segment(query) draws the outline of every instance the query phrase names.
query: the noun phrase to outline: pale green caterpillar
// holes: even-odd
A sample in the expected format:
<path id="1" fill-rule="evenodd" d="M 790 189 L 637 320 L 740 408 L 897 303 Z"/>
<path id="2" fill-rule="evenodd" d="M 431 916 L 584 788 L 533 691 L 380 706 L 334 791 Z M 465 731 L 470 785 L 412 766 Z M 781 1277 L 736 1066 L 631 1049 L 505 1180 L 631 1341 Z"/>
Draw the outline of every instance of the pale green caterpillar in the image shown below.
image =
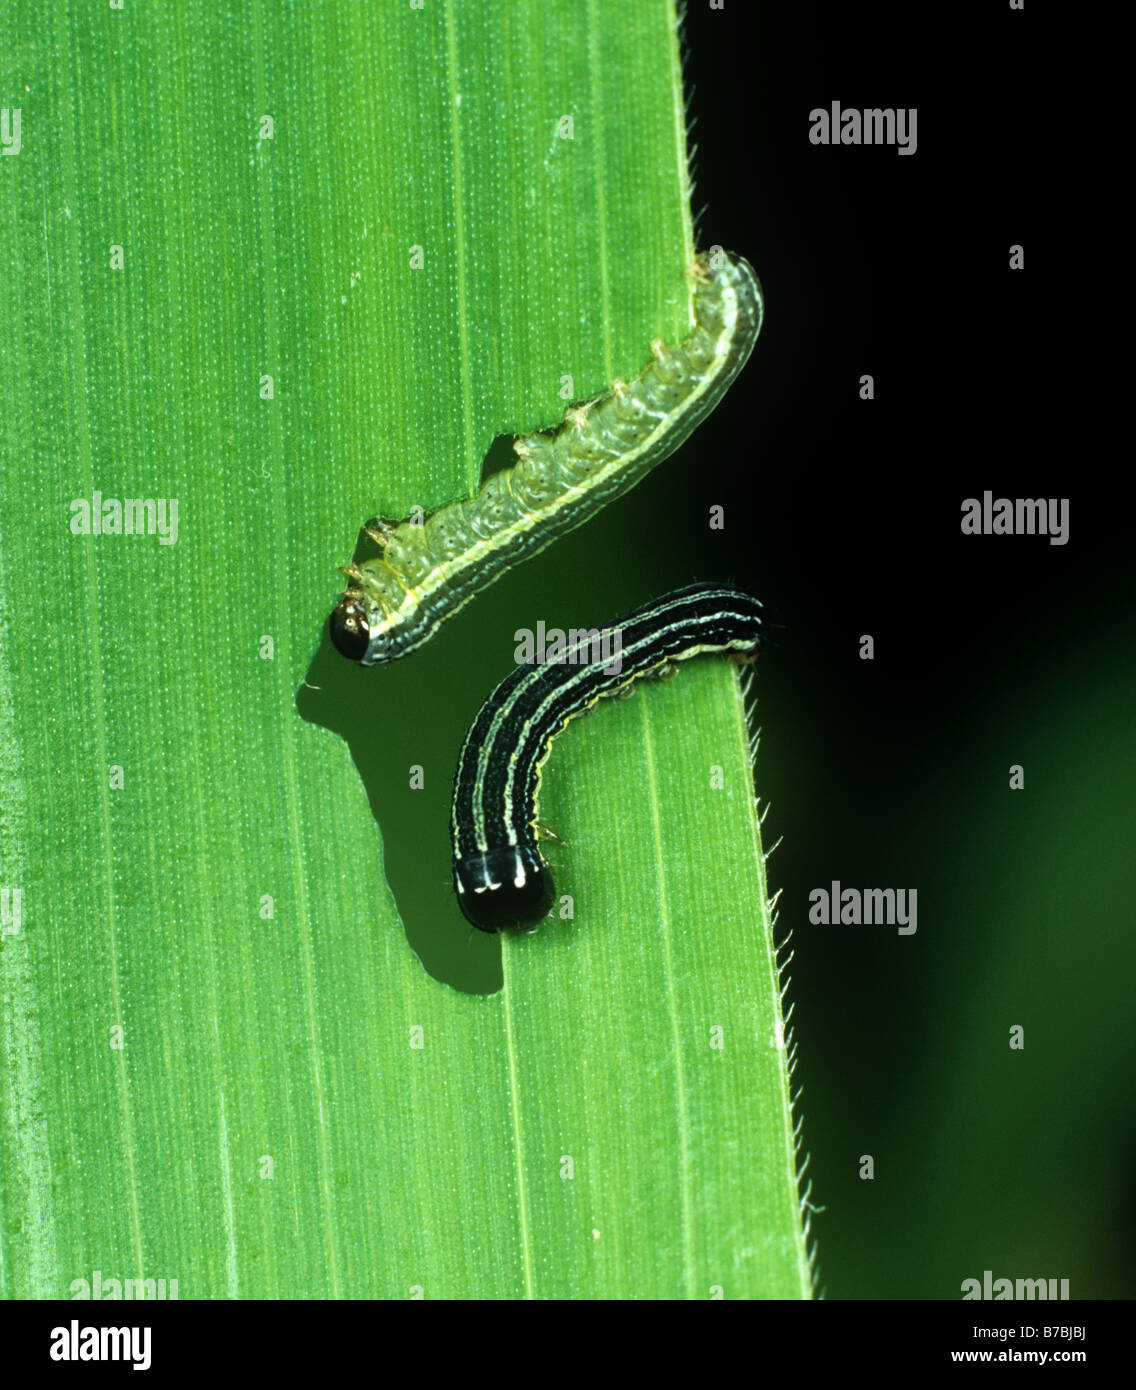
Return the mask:
<path id="1" fill-rule="evenodd" d="M 509 567 L 538 552 L 625 492 L 680 445 L 717 404 L 748 359 L 761 327 L 763 296 L 753 268 L 740 256 L 720 251 L 700 255 L 693 264 L 693 331 L 673 350 L 655 339 L 651 360 L 632 384 L 617 379 L 606 393 L 585 405 L 570 407 L 554 434 L 535 433 L 515 440 L 518 463 L 489 477 L 476 497 L 443 506 L 420 523 L 379 521 L 368 529 L 383 555 L 344 571 L 354 582 L 331 615 L 331 641 L 342 654 L 366 666 L 396 659 L 427 643 L 441 625 Z"/>

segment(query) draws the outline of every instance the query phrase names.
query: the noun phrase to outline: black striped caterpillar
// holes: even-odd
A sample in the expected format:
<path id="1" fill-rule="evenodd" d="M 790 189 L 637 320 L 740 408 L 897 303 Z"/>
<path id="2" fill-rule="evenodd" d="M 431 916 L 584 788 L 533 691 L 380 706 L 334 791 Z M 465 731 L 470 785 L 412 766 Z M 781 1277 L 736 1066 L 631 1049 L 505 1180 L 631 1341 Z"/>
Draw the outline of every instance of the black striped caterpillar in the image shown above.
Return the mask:
<path id="1" fill-rule="evenodd" d="M 331 615 L 330 634 L 337 651 L 365 666 L 395 660 L 428 642 L 440 626 L 504 571 L 545 548 L 554 539 L 586 521 L 607 502 L 623 494 L 680 445 L 716 405 L 750 356 L 763 320 L 763 297 L 757 277 L 746 259 L 717 250 L 697 257 L 690 271 L 694 283 L 692 332 L 677 349 L 654 340 L 651 360 L 632 384 L 617 379 L 606 393 L 584 405 L 570 407 L 554 434 L 536 433 L 515 440 L 518 463 L 489 477 L 476 497 L 443 506 L 420 523 L 376 521 L 367 530 L 382 550 L 381 556 L 343 570 L 353 582 Z"/>
<path id="2" fill-rule="evenodd" d="M 488 933 L 541 920 L 552 906 L 554 889 L 551 871 L 539 848 L 538 801 L 541 770 L 556 736 L 570 720 L 643 677 L 665 673 L 674 664 L 704 653 L 729 653 L 741 660 L 752 660 L 757 650 L 761 603 L 737 587 L 706 582 L 671 592 L 629 613 L 611 625 L 621 636 L 621 660 L 613 663 L 584 637 L 568 648 L 561 663 L 519 667 L 487 698 L 464 739 L 454 777 L 451 820 L 452 880 L 461 910 L 471 925 Z"/>

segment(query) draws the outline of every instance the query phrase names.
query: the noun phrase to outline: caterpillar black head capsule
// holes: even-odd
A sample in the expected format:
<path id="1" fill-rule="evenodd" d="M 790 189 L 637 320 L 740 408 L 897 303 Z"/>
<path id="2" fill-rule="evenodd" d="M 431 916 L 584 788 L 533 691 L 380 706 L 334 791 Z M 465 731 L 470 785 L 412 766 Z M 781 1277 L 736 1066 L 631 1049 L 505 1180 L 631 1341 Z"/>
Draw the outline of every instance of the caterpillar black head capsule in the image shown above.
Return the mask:
<path id="1" fill-rule="evenodd" d="M 364 664 L 370 645 L 370 627 L 367 609 L 361 594 L 347 592 L 333 611 L 329 621 L 329 630 L 332 644 L 339 653 L 351 660 Z"/>
<path id="2" fill-rule="evenodd" d="M 532 925 L 545 918 L 553 905 L 554 885 L 550 870 L 532 846 L 520 845 L 473 854 L 453 864 L 453 881 L 460 908 L 471 925 L 485 933 L 497 933 L 507 928 Z"/>

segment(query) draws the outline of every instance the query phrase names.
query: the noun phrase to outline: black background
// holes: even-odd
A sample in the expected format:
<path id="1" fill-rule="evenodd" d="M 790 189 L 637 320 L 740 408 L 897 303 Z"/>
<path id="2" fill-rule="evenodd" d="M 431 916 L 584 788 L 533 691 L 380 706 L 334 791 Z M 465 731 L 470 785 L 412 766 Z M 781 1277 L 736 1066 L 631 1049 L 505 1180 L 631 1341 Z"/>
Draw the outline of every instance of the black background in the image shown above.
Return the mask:
<path id="1" fill-rule="evenodd" d="M 1083 179 L 1069 126 L 1052 119 L 1064 35 L 1041 7 L 771 6 L 693 4 L 686 30 L 704 236 L 749 251 L 764 283 L 769 313 L 744 409 L 722 410 L 703 427 L 697 448 L 723 460 L 718 478 L 746 534 L 732 533 L 734 576 L 764 597 L 773 630 L 761 664 L 759 791 L 772 800 L 771 833 L 786 836 L 770 867 L 795 929 L 794 993 L 817 1199 L 831 1205 L 818 1224 L 823 1282 L 834 1296 L 957 1296 L 951 1274 L 1020 1273 L 1023 1258 L 1071 1275 L 1073 1295 L 1132 1296 L 1131 1010 L 1114 1033 L 1102 1018 L 1118 1001 L 1085 983 L 1132 967 L 1131 717 L 1123 743 L 1093 737 L 1096 712 L 1121 690 L 1133 710 L 1131 555 L 1109 446 L 1096 431 L 1101 385 L 1086 385 L 1094 343 L 1081 327 L 1094 284 L 1069 215 Z M 838 877 L 846 884 L 919 884 L 920 943 L 805 925 L 807 892 Z M 960 535 L 960 503 L 987 488 L 997 496 L 1070 498 L 1070 542 Z M 808 144 L 808 111 L 831 104 L 919 108 L 918 152 Z M 1027 1066 L 1052 1068 L 1053 1086 L 1004 1071 L 1005 1032 L 989 1034 L 989 1067 L 964 1075 L 972 1032 L 1000 1011 L 1027 1027 Z M 1010 924 L 1039 886 L 1063 905 L 1062 921 L 1038 921 L 1036 937 Z M 1054 863 L 1009 799 L 1034 797 L 1032 817 L 1051 817 L 1063 855 Z M 1060 965 L 1072 940 L 1091 964 L 1074 983 Z M 875 1191 L 855 1177 L 859 1152 L 877 1156 Z M 1026 791 L 1007 791 L 1009 764 L 1026 763 Z M 857 659 L 859 634 L 875 636 L 875 661 Z M 875 401 L 856 398 L 861 373 L 875 376 Z M 1025 246 L 1025 272 L 1008 270 L 1010 244 Z M 935 1088 L 954 1065 L 954 1086 Z"/>

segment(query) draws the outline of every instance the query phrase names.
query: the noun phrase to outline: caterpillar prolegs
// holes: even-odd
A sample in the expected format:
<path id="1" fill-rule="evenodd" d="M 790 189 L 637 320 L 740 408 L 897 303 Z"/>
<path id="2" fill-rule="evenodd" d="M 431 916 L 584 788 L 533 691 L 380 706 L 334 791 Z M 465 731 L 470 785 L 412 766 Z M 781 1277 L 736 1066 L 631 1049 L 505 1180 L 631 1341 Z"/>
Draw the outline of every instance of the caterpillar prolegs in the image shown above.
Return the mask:
<path id="1" fill-rule="evenodd" d="M 591 708 L 598 700 L 621 693 L 633 682 L 703 653 L 726 653 L 747 661 L 756 654 L 760 625 L 760 601 L 734 586 L 706 582 L 668 593 L 609 625 L 620 633 L 620 661 L 612 663 L 606 653 L 598 653 L 587 634 L 564 654 L 560 663 L 518 667 L 486 700 L 465 737 L 454 777 L 451 822 L 453 884 L 463 914 L 472 925 L 487 933 L 541 920 L 552 905 L 554 893 L 551 872 L 539 849 L 538 802 L 541 769 L 549 754 L 551 742 L 571 719 Z"/>
<path id="2" fill-rule="evenodd" d="M 614 381 L 609 391 L 585 405 L 570 407 L 554 433 L 535 433 L 515 440 L 518 463 L 489 477 L 476 497 L 449 504 L 430 514 L 422 524 L 380 522 L 369 532 L 382 548 L 382 555 L 345 571 L 353 582 L 331 615 L 331 641 L 342 654 L 366 666 L 399 658 L 427 643 L 441 625 L 508 568 L 544 549 L 552 540 L 583 523 L 608 502 L 627 491 L 658 463 L 670 455 L 716 406 L 749 357 L 761 327 L 764 301 L 757 277 L 745 258 L 720 251 L 699 255 L 691 267 L 693 330 L 680 346 L 668 349 L 659 339 L 652 343 L 652 359 L 634 382 Z"/>

